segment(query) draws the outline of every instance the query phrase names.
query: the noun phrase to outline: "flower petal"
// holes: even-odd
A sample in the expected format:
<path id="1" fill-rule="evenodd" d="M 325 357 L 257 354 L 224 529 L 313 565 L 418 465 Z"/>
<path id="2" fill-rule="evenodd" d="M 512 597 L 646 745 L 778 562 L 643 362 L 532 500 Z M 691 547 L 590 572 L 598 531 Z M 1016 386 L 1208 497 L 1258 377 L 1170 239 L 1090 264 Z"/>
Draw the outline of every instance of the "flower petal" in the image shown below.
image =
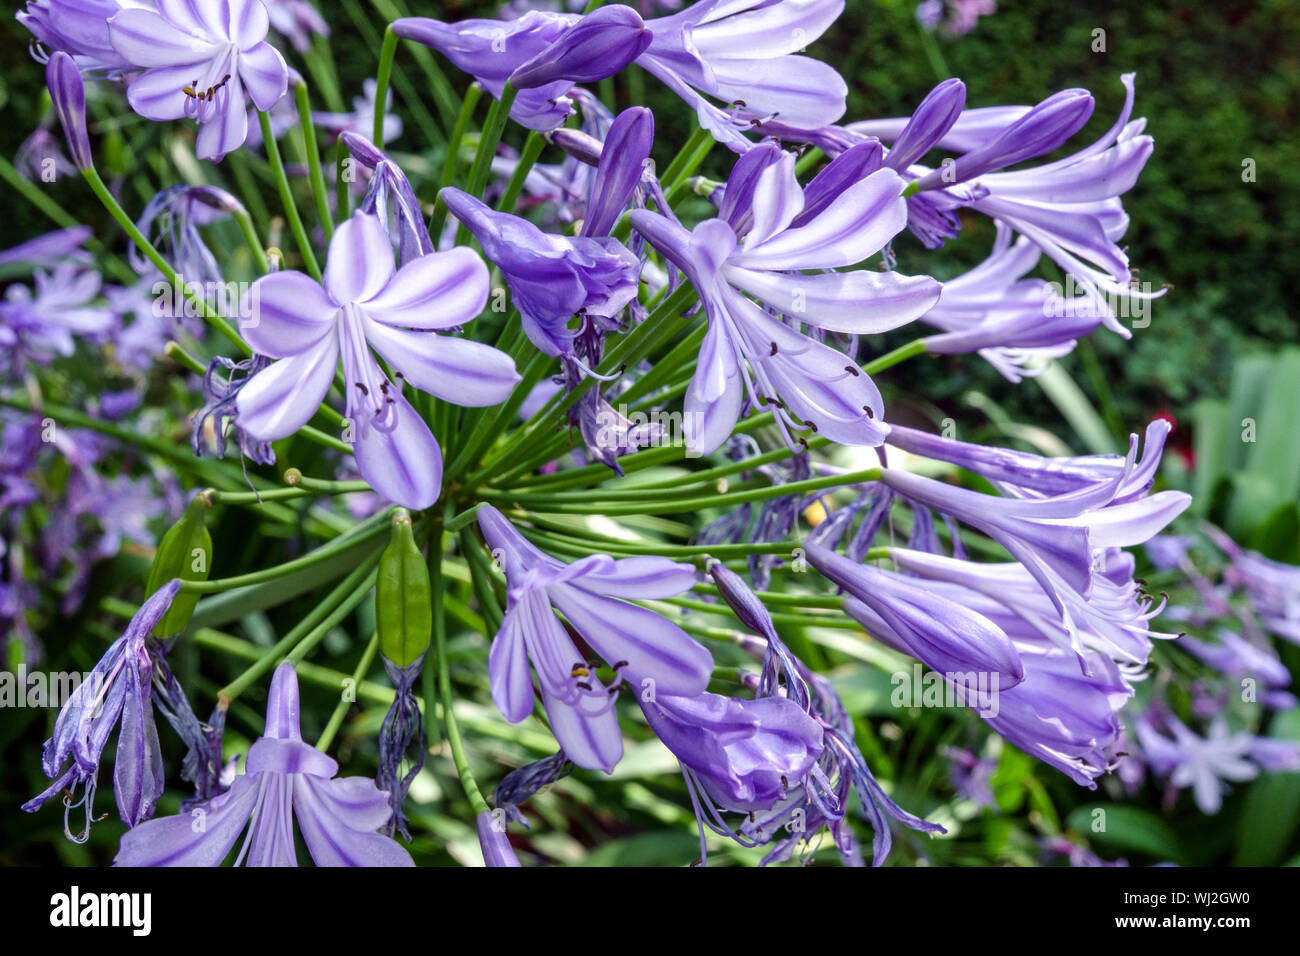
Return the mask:
<path id="1" fill-rule="evenodd" d="M 786 314 L 823 329 L 853 334 L 874 334 L 891 330 L 914 320 L 928 312 L 940 298 L 941 285 L 929 276 L 904 276 L 897 273 L 860 269 L 849 272 L 830 272 L 811 275 L 775 273 L 728 266 L 724 275 L 732 284 Z"/>
<path id="2" fill-rule="evenodd" d="M 513 724 L 525 719 L 533 710 L 534 695 L 523 629 L 526 621 L 524 612 L 517 606 L 508 611 L 492 644 L 489 657 L 490 690 L 494 702 L 505 718 Z"/>
<path id="3" fill-rule="evenodd" d="M 368 423 L 359 424 L 360 431 L 354 446 L 354 455 L 361 475 L 375 490 L 394 503 L 415 510 L 425 509 L 435 503 L 440 495 L 443 467 L 440 447 L 428 426 L 404 397 L 394 389 L 391 393 L 395 401 L 392 413 L 395 417 L 395 424 L 391 431 L 384 431 Z"/>
<path id="4" fill-rule="evenodd" d="M 179 95 L 182 85 L 190 83 L 198 74 L 196 64 L 203 64 L 217 56 L 221 49 L 213 37 L 205 32 L 187 32 L 185 23 L 170 23 L 157 13 L 143 8 L 125 8 L 114 15 L 107 23 L 109 41 L 118 54 L 135 66 L 145 68 L 187 66 L 196 71 L 174 88 Z"/>
<path id="5" fill-rule="evenodd" d="M 247 137 L 248 118 L 242 84 L 232 83 L 225 87 L 226 98 L 218 102 L 222 105 L 218 113 L 201 124 L 196 143 L 196 156 L 218 162 L 226 155 L 243 145 Z"/>
<path id="6" fill-rule="evenodd" d="M 136 113 L 154 121 L 171 121 L 184 117 L 188 98 L 182 89 L 192 83 L 196 75 L 205 65 L 191 63 L 148 70 L 135 79 L 127 89 L 128 103 Z"/>
<path id="7" fill-rule="evenodd" d="M 902 198 L 903 180 L 890 169 L 880 169 L 844 191 L 838 200 L 805 225 L 786 230 L 772 239 L 752 247 L 747 246 L 730 260 L 737 265 L 759 269 L 794 270 L 841 267 L 861 262 L 878 252 L 905 227 L 907 219 L 907 202 Z"/>
<path id="8" fill-rule="evenodd" d="M 319 283 L 302 273 L 294 271 L 271 273 L 255 281 L 248 291 L 240 309 L 240 332 L 248 343 L 257 353 L 274 358 L 283 358 L 301 353 L 316 345 L 330 332 L 339 308 Z"/>
<path id="9" fill-rule="evenodd" d="M 374 297 L 385 287 L 396 271 L 392 247 L 385 231 L 376 216 L 358 212 L 338 227 L 331 241 L 323 285 L 336 303 L 365 302 Z"/>
<path id="10" fill-rule="evenodd" d="M 609 663 L 628 662 L 625 671 L 630 678 L 655 694 L 694 696 L 706 690 L 713 668 L 712 654 L 673 622 L 647 609 L 595 594 L 582 588 L 581 581 L 572 584 L 553 584 L 547 590 L 554 604 L 588 643 Z"/>
<path id="11" fill-rule="evenodd" d="M 189 813 L 146 821 L 123 834 L 114 866 L 220 866 L 248 822 L 257 800 L 260 780 L 259 775 L 237 776 L 227 792 L 193 809 Z"/>
<path id="12" fill-rule="evenodd" d="M 459 337 L 426 331 L 410 331 L 395 329 L 373 322 L 366 322 L 365 334 L 369 343 L 416 387 L 446 401 L 467 407 L 491 406 L 504 402 L 521 379 L 510 356 L 491 346 Z"/>
<path id="13" fill-rule="evenodd" d="M 237 423 L 251 436 L 261 441 L 273 441 L 291 435 L 308 422 L 320 406 L 332 383 L 338 362 L 338 347 L 335 337 L 331 334 L 303 353 L 278 360 L 254 376 L 239 392 L 236 399 Z"/>
<path id="14" fill-rule="evenodd" d="M 268 43 L 260 42 L 240 52 L 238 63 L 238 74 L 251 100 L 260 110 L 268 111 L 286 94 L 288 81 L 288 69 L 282 55 Z"/>
<path id="15" fill-rule="evenodd" d="M 424 255 L 405 264 L 378 294 L 366 302 L 365 311 L 373 320 L 392 326 L 432 330 L 443 330 L 466 324 L 478 316 L 486 304 L 490 286 L 487 267 L 479 256 L 467 247 L 459 247 L 446 252 Z"/>
<path id="16" fill-rule="evenodd" d="M 299 828 L 314 862 L 319 866 L 384 867 L 415 866 L 410 854 L 394 840 L 374 831 L 386 822 L 391 811 L 384 793 L 369 778 L 353 777 L 331 780 L 304 776 L 293 776 L 294 809 Z"/>

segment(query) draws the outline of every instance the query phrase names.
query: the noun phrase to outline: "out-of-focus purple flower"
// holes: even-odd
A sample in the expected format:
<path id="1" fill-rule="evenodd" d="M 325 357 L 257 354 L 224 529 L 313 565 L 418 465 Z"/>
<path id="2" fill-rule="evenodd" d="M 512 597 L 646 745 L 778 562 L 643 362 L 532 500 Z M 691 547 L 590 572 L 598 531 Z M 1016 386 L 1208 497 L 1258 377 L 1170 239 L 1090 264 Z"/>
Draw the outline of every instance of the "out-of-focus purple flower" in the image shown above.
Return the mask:
<path id="1" fill-rule="evenodd" d="M 1260 768 L 1252 759 L 1259 739 L 1248 733 L 1232 733 L 1222 716 L 1212 721 L 1206 736 L 1200 737 L 1170 713 L 1163 716 L 1164 728 L 1173 736 L 1166 736 L 1146 721 L 1137 721 L 1135 730 L 1147 764 L 1157 776 L 1168 777 L 1168 784 L 1175 790 L 1191 787 L 1197 807 L 1205 814 L 1216 814 L 1221 807 L 1223 795 L 1229 790 L 1225 781 L 1240 782 L 1256 778 Z M 1288 769 L 1300 769 L 1300 759 L 1296 759 Z M 1300 753 L 1292 743 L 1293 752 L 1300 758 Z M 1276 756 L 1270 752 L 1265 757 Z"/>
<path id="2" fill-rule="evenodd" d="M 1280 691 L 1291 684 L 1291 673 L 1271 647 L 1257 645 L 1227 628 L 1219 628 L 1218 643 L 1213 644 L 1188 636 L 1182 637 L 1178 645 L 1233 681 L 1240 681 L 1250 678 L 1263 685 L 1262 701 L 1276 709 L 1288 709 L 1297 703 L 1292 695 Z"/>
<path id="3" fill-rule="evenodd" d="M 299 272 L 272 273 L 255 282 L 241 311 L 240 331 L 256 352 L 278 360 L 243 385 L 236 398 L 237 423 L 250 437 L 267 442 L 292 435 L 316 413 L 332 383 L 341 355 L 347 388 L 345 416 L 354 430 L 354 454 L 362 477 L 393 502 L 415 510 L 431 506 L 441 494 L 442 462 L 439 444 L 417 412 L 381 370 L 370 350 L 372 346 L 412 385 L 445 400 L 470 407 L 502 403 L 520 379 L 510 358 L 491 346 L 435 332 L 468 323 L 482 311 L 488 296 L 488 274 L 482 260 L 467 248 L 425 255 L 396 270 L 389 238 L 375 216 L 358 212 L 334 232 L 323 285 Z"/>
<path id="4" fill-rule="evenodd" d="M 66 157 L 59 139 L 45 127 L 38 127 L 19 147 L 15 154 L 13 165 L 24 178 L 32 182 L 54 182 L 60 177 L 78 174 L 78 168 Z"/>
<path id="5" fill-rule="evenodd" d="M 997 760 L 985 757 L 980 757 L 966 750 L 953 747 L 945 747 L 941 753 L 949 760 L 949 774 L 954 787 L 960 797 L 971 801 L 980 807 L 996 811 L 998 806 L 991 784 L 991 779 L 997 768 Z"/>
<path id="6" fill-rule="evenodd" d="M 84 265 L 92 262 L 92 257 L 82 247 L 93 234 L 91 228 L 84 226 L 74 226 L 53 231 L 6 250 L 0 253 L 0 266 L 27 265 L 50 269 L 68 260 Z"/>
<path id="7" fill-rule="evenodd" d="M 15 369 L 28 357 L 46 363 L 56 356 L 71 355 L 75 347 L 75 336 L 100 342 L 115 329 L 117 317 L 113 310 L 97 303 L 103 283 L 100 274 L 73 261 L 64 261 L 48 273 L 39 269 L 34 276 L 34 288 L 16 282 L 10 285 L 0 306 L 0 343 L 6 350 L 5 362 Z"/>
<path id="8" fill-rule="evenodd" d="M 726 186 L 718 218 L 706 220 L 690 231 L 662 216 L 638 209 L 631 214 L 633 226 L 690 278 L 704 305 L 709 327 L 685 402 L 687 445 L 694 451 L 707 454 L 720 446 L 739 419 L 747 392 L 752 406 L 774 404 L 788 443 L 794 444 L 789 430 L 813 431 L 843 444 L 879 445 L 886 434 L 881 395 L 868 376 L 844 354 L 782 322 L 743 293 L 748 293 L 795 323 L 851 334 L 883 332 L 919 317 L 939 298 L 940 285 L 932 279 L 866 270 L 832 271 L 875 255 L 904 226 L 905 212 L 901 181 L 892 170 L 879 169 L 842 191 L 837 201 L 804 220 L 805 195 L 794 176 L 794 156 L 773 145 L 756 147 L 737 161 Z"/>
<path id="9" fill-rule="evenodd" d="M 938 30 L 950 37 L 962 37 L 973 30 L 981 16 L 988 16 L 996 12 L 996 0 L 925 0 L 916 7 L 917 20 L 928 30 Z M 947 11 L 947 18 L 943 17 Z"/>
<path id="10" fill-rule="evenodd" d="M 166 614 L 181 585 L 175 579 L 162 587 L 142 605 L 121 637 L 117 639 L 65 703 L 58 716 L 52 737 L 44 744 L 42 770 L 54 781 L 48 789 L 22 806 L 25 811 L 35 812 L 49 799 L 65 789 L 65 834 L 80 843 L 88 837 L 102 752 L 114 727 L 121 723 L 114 766 L 114 792 L 121 820 L 131 828 L 150 818 L 165 784 L 159 743 L 150 698 L 156 659 L 161 656 L 157 643 L 150 640 L 151 631 Z M 68 813 L 77 805 L 85 805 L 86 827 L 80 836 L 74 836 L 67 824 Z M 73 802 L 72 795 L 78 785 L 85 786 L 80 800 Z"/>
<path id="11" fill-rule="evenodd" d="M 449 187 L 440 193 L 451 213 L 467 227 L 481 243 L 486 257 L 503 270 L 530 341 L 548 355 L 572 355 L 574 334 L 566 325 L 579 312 L 613 318 L 636 296 L 640 267 L 637 258 L 623 245 L 610 237 L 564 236 L 545 233 L 524 219 L 495 211 L 463 191 Z"/>
<path id="12" fill-rule="evenodd" d="M 339 135 L 348 131 L 368 137 L 372 136 L 376 109 L 377 81 L 368 77 L 363 83 L 363 94 L 353 98 L 353 112 L 347 113 L 313 112 L 312 122 L 321 130 Z M 384 143 L 397 139 L 402 135 L 403 125 L 401 117 L 391 110 L 392 93 L 390 88 L 387 98 L 383 132 Z"/>
<path id="13" fill-rule="evenodd" d="M 1268 630 L 1293 643 L 1300 644 L 1300 567 L 1271 560 L 1255 552 L 1242 549 L 1234 544 L 1216 529 L 1207 529 L 1215 542 L 1229 553 L 1231 563 L 1224 573 L 1224 580 L 1235 587 L 1245 587 L 1253 609 Z"/>
<path id="14" fill-rule="evenodd" d="M 306 0 L 263 0 L 266 6 L 271 28 L 289 40 L 298 52 L 305 53 L 309 50 L 312 35 L 329 37 L 331 31 L 328 24 L 314 6 Z"/>
<path id="15" fill-rule="evenodd" d="M 1105 861 L 1091 851 L 1062 837 L 1042 837 L 1039 843 L 1045 853 L 1065 856 L 1070 867 L 1090 868 L 1111 867 L 1126 867 L 1130 864 L 1122 858 L 1111 861 Z"/>
<path id="16" fill-rule="evenodd" d="M 89 143 L 85 112 L 85 90 L 80 71 L 70 55 L 58 50 L 50 58 L 46 67 L 46 81 L 54 107 L 64 131 L 71 159 L 79 170 L 88 170 L 94 165 Z"/>
<path id="17" fill-rule="evenodd" d="M 1160 571 L 1167 572 L 1178 569 L 1187 558 L 1189 552 L 1197 543 L 1195 536 L 1189 535 L 1160 534 L 1155 536 L 1144 544 L 1144 551 L 1155 568 Z"/>
<path id="18" fill-rule="evenodd" d="M 674 623 L 653 612 L 621 600 L 670 597 L 682 593 L 694 584 L 694 569 L 662 558 L 644 557 L 616 560 L 597 554 L 567 565 L 535 549 L 498 510 L 483 504 L 478 513 L 479 527 L 507 578 L 508 611 L 490 650 L 489 671 L 492 698 L 507 720 L 517 724 L 533 712 L 534 691 L 529 669 L 530 658 L 538 675 L 542 697 L 553 731 L 567 757 L 580 767 L 611 771 L 623 754 L 614 696 L 625 678 L 642 697 L 697 696 L 705 691 L 712 671 L 712 656 Z M 582 658 L 554 610 L 563 613 L 571 628 L 613 668 L 616 677 L 607 687 Z"/>
<path id="19" fill-rule="evenodd" d="M 397 842 L 376 832 L 389 818 L 388 800 L 371 779 L 360 777 L 335 778 L 339 767 L 333 759 L 301 740 L 298 683 L 292 663 L 284 662 L 276 669 L 268 698 L 265 732 L 249 749 L 244 774 L 236 778 L 226 792 L 179 815 L 150 821 L 124 834 L 114 866 L 219 866 L 246 827 L 248 834 L 236 862 L 256 866 L 297 866 L 293 827 L 294 819 L 313 860 L 320 866 L 413 866 L 410 856 Z"/>
<path id="20" fill-rule="evenodd" d="M 244 208 L 235 197 L 218 187 L 206 186 L 175 185 L 163 189 L 147 203 L 137 222 L 137 226 L 161 251 L 186 283 L 197 283 L 205 299 L 208 293 L 206 286 L 222 282 L 222 272 L 199 229 L 226 218 Z M 139 275 L 158 275 L 154 265 L 132 245 L 129 255 L 131 265 Z"/>
<path id="21" fill-rule="evenodd" d="M 289 70 L 281 54 L 265 40 L 270 26 L 267 10 L 260 0 L 228 0 L 220 4 L 197 5 L 189 0 L 158 0 L 158 10 L 131 7 L 114 14 L 108 24 L 109 39 L 117 53 L 132 66 L 145 69 L 127 88 L 128 103 L 138 114 L 156 121 L 169 121 L 189 117 L 201 124 L 195 149 L 198 157 L 218 161 L 245 142 L 248 128 L 245 96 L 263 111 L 270 109 L 286 94 Z"/>
<path id="22" fill-rule="evenodd" d="M 485 866 L 490 867 L 520 867 L 521 865 L 509 841 L 504 821 L 491 811 L 481 811 L 476 818 L 476 827 Z"/>

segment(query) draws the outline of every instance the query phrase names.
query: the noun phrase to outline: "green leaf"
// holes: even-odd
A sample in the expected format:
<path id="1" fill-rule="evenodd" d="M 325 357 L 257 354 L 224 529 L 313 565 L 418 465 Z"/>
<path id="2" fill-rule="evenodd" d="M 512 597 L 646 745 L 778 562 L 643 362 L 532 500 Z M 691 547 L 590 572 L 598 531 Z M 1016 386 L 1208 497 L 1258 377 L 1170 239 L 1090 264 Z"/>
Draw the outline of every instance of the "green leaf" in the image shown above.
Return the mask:
<path id="1" fill-rule="evenodd" d="M 171 580 L 194 581 L 206 580 L 211 573 L 212 541 L 203 519 L 212 505 L 208 498 L 200 493 L 191 501 L 184 514 L 165 534 L 157 549 L 148 577 L 146 586 L 147 594 L 152 595 Z M 197 593 L 179 592 L 167 612 L 154 628 L 153 635 L 160 637 L 170 637 L 180 633 L 188 624 L 199 598 Z"/>
<path id="2" fill-rule="evenodd" d="M 1183 863 L 1183 853 L 1176 833 L 1164 820 L 1147 810 L 1132 806 L 1109 804 L 1099 804 L 1094 806 L 1084 805 L 1075 809 L 1068 818 L 1068 827 L 1086 835 L 1090 842 L 1106 847 L 1116 853 L 1137 852 L 1161 862 Z M 1104 811 L 1104 817 L 1095 815 L 1096 810 Z"/>
<path id="3" fill-rule="evenodd" d="M 1252 548 L 1272 560 L 1290 564 L 1300 565 L 1300 506 L 1293 502 L 1287 502 L 1274 511 L 1269 517 L 1255 532 L 1249 543 Z"/>

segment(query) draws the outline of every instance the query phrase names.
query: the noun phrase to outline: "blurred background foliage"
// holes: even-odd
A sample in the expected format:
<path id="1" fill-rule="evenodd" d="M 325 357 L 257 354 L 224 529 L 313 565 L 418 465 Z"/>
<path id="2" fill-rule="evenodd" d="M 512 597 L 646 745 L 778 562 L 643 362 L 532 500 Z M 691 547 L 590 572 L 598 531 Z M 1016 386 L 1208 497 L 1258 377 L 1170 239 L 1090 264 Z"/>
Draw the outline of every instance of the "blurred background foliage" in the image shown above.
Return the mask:
<path id="1" fill-rule="evenodd" d="M 1064 87 L 1087 87 L 1098 100 L 1093 119 L 1066 151 L 1091 141 L 1111 125 L 1123 102 L 1120 73 L 1137 71 L 1136 116 L 1145 116 L 1157 150 L 1124 205 L 1131 217 L 1127 250 L 1143 281 L 1172 287 L 1129 342 L 1102 330 L 1061 362 L 1065 380 L 1012 386 L 973 355 L 913 362 L 883 383 L 904 414 L 932 421 L 951 414 L 966 440 L 1025 438 L 1041 451 L 1054 440 L 1075 451 L 1114 447 L 1158 413 L 1176 420 L 1171 480 L 1198 492 L 1198 513 L 1224 523 L 1241 541 L 1279 559 L 1300 562 L 1300 444 L 1262 439 L 1295 434 L 1300 411 L 1300 352 L 1276 353 L 1278 344 L 1298 341 L 1292 302 L 1300 265 L 1300 7 L 1289 0 L 1064 4 L 1056 0 L 1004 0 L 964 38 L 924 34 L 910 0 L 849 0 L 844 16 L 810 52 L 836 65 L 850 85 L 848 120 L 908 114 L 938 80 L 952 74 L 966 81 L 969 106 L 1033 103 Z M 878 647 L 809 628 L 805 652 L 825 665 L 855 715 L 863 751 L 901 805 L 958 829 L 957 838 L 933 841 L 898 832 L 894 864 L 1033 864 L 1043 859 L 1037 835 L 1069 832 L 1107 859 L 1123 856 L 1133 863 L 1274 863 L 1296 858 L 1300 775 L 1269 775 L 1237 788 L 1216 817 L 1202 816 L 1184 798 L 1173 813 L 1156 794 L 1129 803 L 1113 779 L 1093 794 L 994 738 L 964 712 L 939 708 L 899 711 L 889 703 L 889 672 L 903 665 Z M 611 778 L 586 773 L 568 778 L 533 802 L 532 852 L 558 862 L 678 865 L 698 853 L 686 796 L 674 766 L 637 724 L 628 733 L 642 736 Z M 111 859 L 122 828 L 113 814 L 82 848 L 62 840 L 57 808 L 29 818 L 12 806 L 44 785 L 30 742 L 41 735 L 45 712 L 28 709 L 0 721 L 0 863 L 104 863 Z M 449 19 L 492 14 L 494 5 L 406 0 L 318 0 L 330 24 L 342 102 L 349 102 L 376 68 L 380 24 L 397 10 Z M 447 761 L 437 760 L 412 789 L 417 862 L 475 862 L 478 846 Z M 11 158 L 48 109 L 41 68 L 28 57 L 26 32 L 9 18 L 0 24 L 0 154 Z M 134 182 L 133 209 L 168 175 L 145 161 L 182 129 L 92 110 L 101 164 L 121 182 Z M 423 110 L 450 128 L 405 55 L 410 81 L 393 108 L 408 122 L 394 149 L 417 182 L 441 161 L 441 145 L 425 143 L 413 115 Z M 690 117 L 675 99 L 632 70 L 607 87 L 619 108 L 640 101 L 657 108 L 659 155 L 670 158 L 689 133 Z M 982 259 L 992 240 L 991 223 L 972 215 L 961 240 L 933 256 L 907 235 L 895 247 L 904 270 L 952 275 Z M 955 798 L 939 749 L 950 744 L 980 751 L 998 761 L 992 784 L 1000 815 Z M 525 725 L 502 739 L 481 738 L 473 760 L 489 787 L 507 768 L 548 753 L 549 737 Z M 336 746 L 343 765 L 374 766 L 374 737 L 383 712 L 369 686 Z M 88 611 L 61 625 L 67 632 L 116 636 L 93 612 L 99 598 L 144 575 L 148 556 L 124 555 L 99 574 Z M 175 668 L 203 714 L 221 680 L 209 654 L 184 641 L 176 647 Z M 76 177 L 49 186 L 57 200 L 121 248 L 116 232 Z M 242 635 L 261 646 L 313 605 L 307 596 L 241 620 Z M 216 534 L 216 577 L 247 566 L 251 525 L 230 520 Z M 460 686 L 483 685 L 484 639 L 467 627 L 452 643 L 453 670 Z M 32 204 L 6 192 L 4 248 L 45 231 L 52 225 Z M 328 674 L 317 687 L 304 668 L 304 734 L 314 740 L 338 695 Z M 261 728 L 261 689 L 232 709 L 231 745 Z M 348 673 L 363 643 L 339 630 L 325 644 L 330 666 Z M 88 671 L 101 648 L 70 640 L 51 664 Z M 1274 722 L 1274 735 L 1299 737 L 1294 711 Z M 730 160 L 718 149 L 703 172 L 724 179 Z M 1256 419 L 1260 443 L 1241 441 L 1243 418 Z M 179 763 L 175 738 L 163 732 L 168 767 Z M 1107 809 L 1106 832 L 1092 832 L 1096 808 Z M 170 789 L 160 812 L 175 812 L 180 792 Z M 155 385 L 174 400 L 177 385 L 163 377 Z M 723 854 L 752 862 L 755 854 L 728 847 Z M 1255 182 L 1242 180 L 1245 160 L 1253 161 Z M 1104 30 L 1105 52 L 1094 52 L 1097 29 Z M 484 726 L 504 724 L 484 707 Z M 113 808 L 106 785 L 98 809 Z M 1294 674 L 1297 648 L 1285 647 Z"/>

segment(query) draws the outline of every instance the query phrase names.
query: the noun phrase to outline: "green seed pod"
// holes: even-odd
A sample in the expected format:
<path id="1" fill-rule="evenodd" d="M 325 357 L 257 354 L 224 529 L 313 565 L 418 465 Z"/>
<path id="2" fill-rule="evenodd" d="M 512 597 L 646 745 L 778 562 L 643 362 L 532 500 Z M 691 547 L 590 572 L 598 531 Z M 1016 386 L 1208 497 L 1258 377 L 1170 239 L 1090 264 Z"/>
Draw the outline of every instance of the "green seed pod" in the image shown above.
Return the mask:
<path id="1" fill-rule="evenodd" d="M 398 508 L 393 515 L 391 541 L 381 556 L 377 571 L 376 592 L 376 614 L 381 653 L 398 667 L 407 667 L 419 659 L 429 646 L 432 628 L 431 592 L 428 571 L 422 554 L 414 539 L 411 519 L 407 510 Z"/>
<path id="2" fill-rule="evenodd" d="M 211 569 L 212 541 L 205 524 L 206 512 L 211 508 L 211 500 L 201 492 L 192 500 L 183 516 L 166 533 L 159 545 L 147 581 L 147 592 L 150 596 L 172 579 L 179 578 L 183 581 L 202 581 L 208 579 Z M 153 634 L 158 637 L 170 637 L 180 633 L 189 622 L 199 597 L 197 593 L 182 592 L 178 593 L 170 608 L 154 629 Z"/>

